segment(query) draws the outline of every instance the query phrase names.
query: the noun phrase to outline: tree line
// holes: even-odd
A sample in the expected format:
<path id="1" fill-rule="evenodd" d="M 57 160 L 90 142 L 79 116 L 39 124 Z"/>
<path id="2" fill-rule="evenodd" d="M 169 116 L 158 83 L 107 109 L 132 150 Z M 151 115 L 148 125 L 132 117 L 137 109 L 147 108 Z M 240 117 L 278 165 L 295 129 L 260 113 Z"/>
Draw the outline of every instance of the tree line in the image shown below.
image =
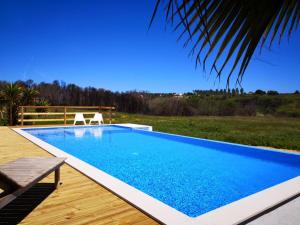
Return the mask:
<path id="1" fill-rule="evenodd" d="M 276 91 L 272 90 L 266 92 L 262 90 L 246 93 L 242 88 L 207 90 L 195 90 L 191 92 L 181 94 L 171 93 L 151 93 L 144 91 L 115 92 L 101 88 L 89 87 L 83 87 L 73 84 L 67 84 L 64 82 L 54 81 L 51 83 L 42 82 L 38 84 L 31 80 L 25 81 L 18 81 L 11 83 L 4 81 L 0 81 L 0 110 L 2 118 L 6 117 L 14 125 L 17 121 L 18 106 L 23 105 L 50 105 L 83 106 L 115 106 L 119 112 L 159 115 L 191 116 L 198 115 L 227 116 L 239 115 L 246 116 L 254 116 L 260 114 L 264 115 L 268 114 L 278 116 L 287 116 L 300 117 L 300 96 L 298 91 L 292 94 L 280 94 Z"/>

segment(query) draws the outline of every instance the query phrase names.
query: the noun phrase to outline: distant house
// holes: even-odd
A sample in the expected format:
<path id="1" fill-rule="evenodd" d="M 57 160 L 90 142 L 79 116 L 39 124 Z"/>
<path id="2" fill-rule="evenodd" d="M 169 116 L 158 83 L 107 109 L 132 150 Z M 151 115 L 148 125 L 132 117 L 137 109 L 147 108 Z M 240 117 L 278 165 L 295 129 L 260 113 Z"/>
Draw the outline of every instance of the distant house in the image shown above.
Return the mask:
<path id="1" fill-rule="evenodd" d="M 183 96 L 183 94 L 181 93 L 176 93 L 175 92 L 174 97 L 178 98 L 182 98 Z"/>

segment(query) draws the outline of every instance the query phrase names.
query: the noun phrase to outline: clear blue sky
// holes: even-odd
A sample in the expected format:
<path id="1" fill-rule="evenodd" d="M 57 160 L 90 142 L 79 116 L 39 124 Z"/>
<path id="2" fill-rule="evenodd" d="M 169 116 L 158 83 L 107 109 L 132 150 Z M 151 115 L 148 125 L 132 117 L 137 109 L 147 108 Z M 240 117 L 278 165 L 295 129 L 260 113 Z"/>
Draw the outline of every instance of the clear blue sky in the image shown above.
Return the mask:
<path id="1" fill-rule="evenodd" d="M 225 79 L 215 83 L 214 75 L 205 74 L 201 69 L 195 70 L 195 64 L 194 59 L 188 57 L 188 50 L 182 48 L 182 44 L 176 42 L 177 34 L 172 32 L 169 27 L 166 31 L 163 19 L 158 16 L 149 32 L 147 30 L 156 0 L 118 0 L 113 1 L 95 0 L 0 0 L 0 80 L 6 80 L 13 81 L 19 79 L 25 80 L 32 79 L 37 82 L 59 80 L 84 86 L 91 86 L 100 87 L 116 91 L 123 91 L 136 89 L 154 92 L 184 92 L 196 89 L 208 89 L 225 88 Z M 244 89 L 248 91 L 259 89 L 269 90 L 273 89 L 283 92 L 292 92 L 300 88 L 300 31 L 296 31 L 288 43 L 286 37 L 283 41 L 281 46 L 274 45 L 272 51 L 264 51 L 261 56 L 256 54 L 245 75 L 243 83 Z M 235 86 L 233 81 L 231 87 Z"/>

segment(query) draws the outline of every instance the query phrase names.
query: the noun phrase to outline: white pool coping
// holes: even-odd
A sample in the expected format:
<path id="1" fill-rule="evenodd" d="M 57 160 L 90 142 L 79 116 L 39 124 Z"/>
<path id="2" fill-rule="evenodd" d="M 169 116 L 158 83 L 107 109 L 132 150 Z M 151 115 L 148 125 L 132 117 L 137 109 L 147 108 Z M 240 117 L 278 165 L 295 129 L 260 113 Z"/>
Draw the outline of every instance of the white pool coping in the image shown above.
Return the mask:
<path id="1" fill-rule="evenodd" d="M 150 131 L 154 130 L 152 128 L 152 126 L 146 125 L 136 124 L 128 123 L 125 123 L 121 124 L 114 124 L 117 125 L 121 126 L 135 129 L 138 129 Z"/>
<path id="2" fill-rule="evenodd" d="M 294 178 L 274 186 L 221 207 L 196 217 L 190 217 L 141 191 L 112 176 L 89 164 L 45 142 L 22 130 L 23 129 L 37 129 L 63 127 L 75 127 L 73 126 L 57 126 L 53 127 L 41 127 L 19 128 L 11 128 L 16 132 L 47 151 L 51 154 L 57 157 L 67 157 L 66 163 L 92 179 L 144 212 L 153 218 L 164 224 L 185 225 L 192 225 L 196 224 L 207 225 L 229 225 L 238 224 L 259 214 L 291 198 L 300 194 L 300 176 Z M 130 124 L 130 127 L 138 130 L 140 126 L 134 127 L 134 124 Z M 263 149 L 267 151 L 272 151 L 274 150 Z M 122 124 L 116 124 L 114 125 L 122 126 Z M 127 123 L 124 127 L 129 127 Z M 295 153 L 286 153 L 290 155 Z M 178 137 L 182 135 L 174 135 Z M 212 141 L 216 143 L 220 141 Z M 147 125 L 140 125 L 144 127 Z"/>

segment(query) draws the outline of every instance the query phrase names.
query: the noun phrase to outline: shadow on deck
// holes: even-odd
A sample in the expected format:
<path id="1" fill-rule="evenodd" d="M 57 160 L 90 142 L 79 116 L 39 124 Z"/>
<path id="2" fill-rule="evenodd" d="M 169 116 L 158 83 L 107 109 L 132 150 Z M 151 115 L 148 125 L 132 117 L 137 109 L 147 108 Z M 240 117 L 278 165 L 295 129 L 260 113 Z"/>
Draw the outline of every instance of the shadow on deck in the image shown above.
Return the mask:
<path id="1" fill-rule="evenodd" d="M 54 184 L 52 183 L 38 183 L 35 185 L 26 192 L 20 196 L 0 210 L 0 224 L 18 224 L 44 200 L 55 190 Z"/>

